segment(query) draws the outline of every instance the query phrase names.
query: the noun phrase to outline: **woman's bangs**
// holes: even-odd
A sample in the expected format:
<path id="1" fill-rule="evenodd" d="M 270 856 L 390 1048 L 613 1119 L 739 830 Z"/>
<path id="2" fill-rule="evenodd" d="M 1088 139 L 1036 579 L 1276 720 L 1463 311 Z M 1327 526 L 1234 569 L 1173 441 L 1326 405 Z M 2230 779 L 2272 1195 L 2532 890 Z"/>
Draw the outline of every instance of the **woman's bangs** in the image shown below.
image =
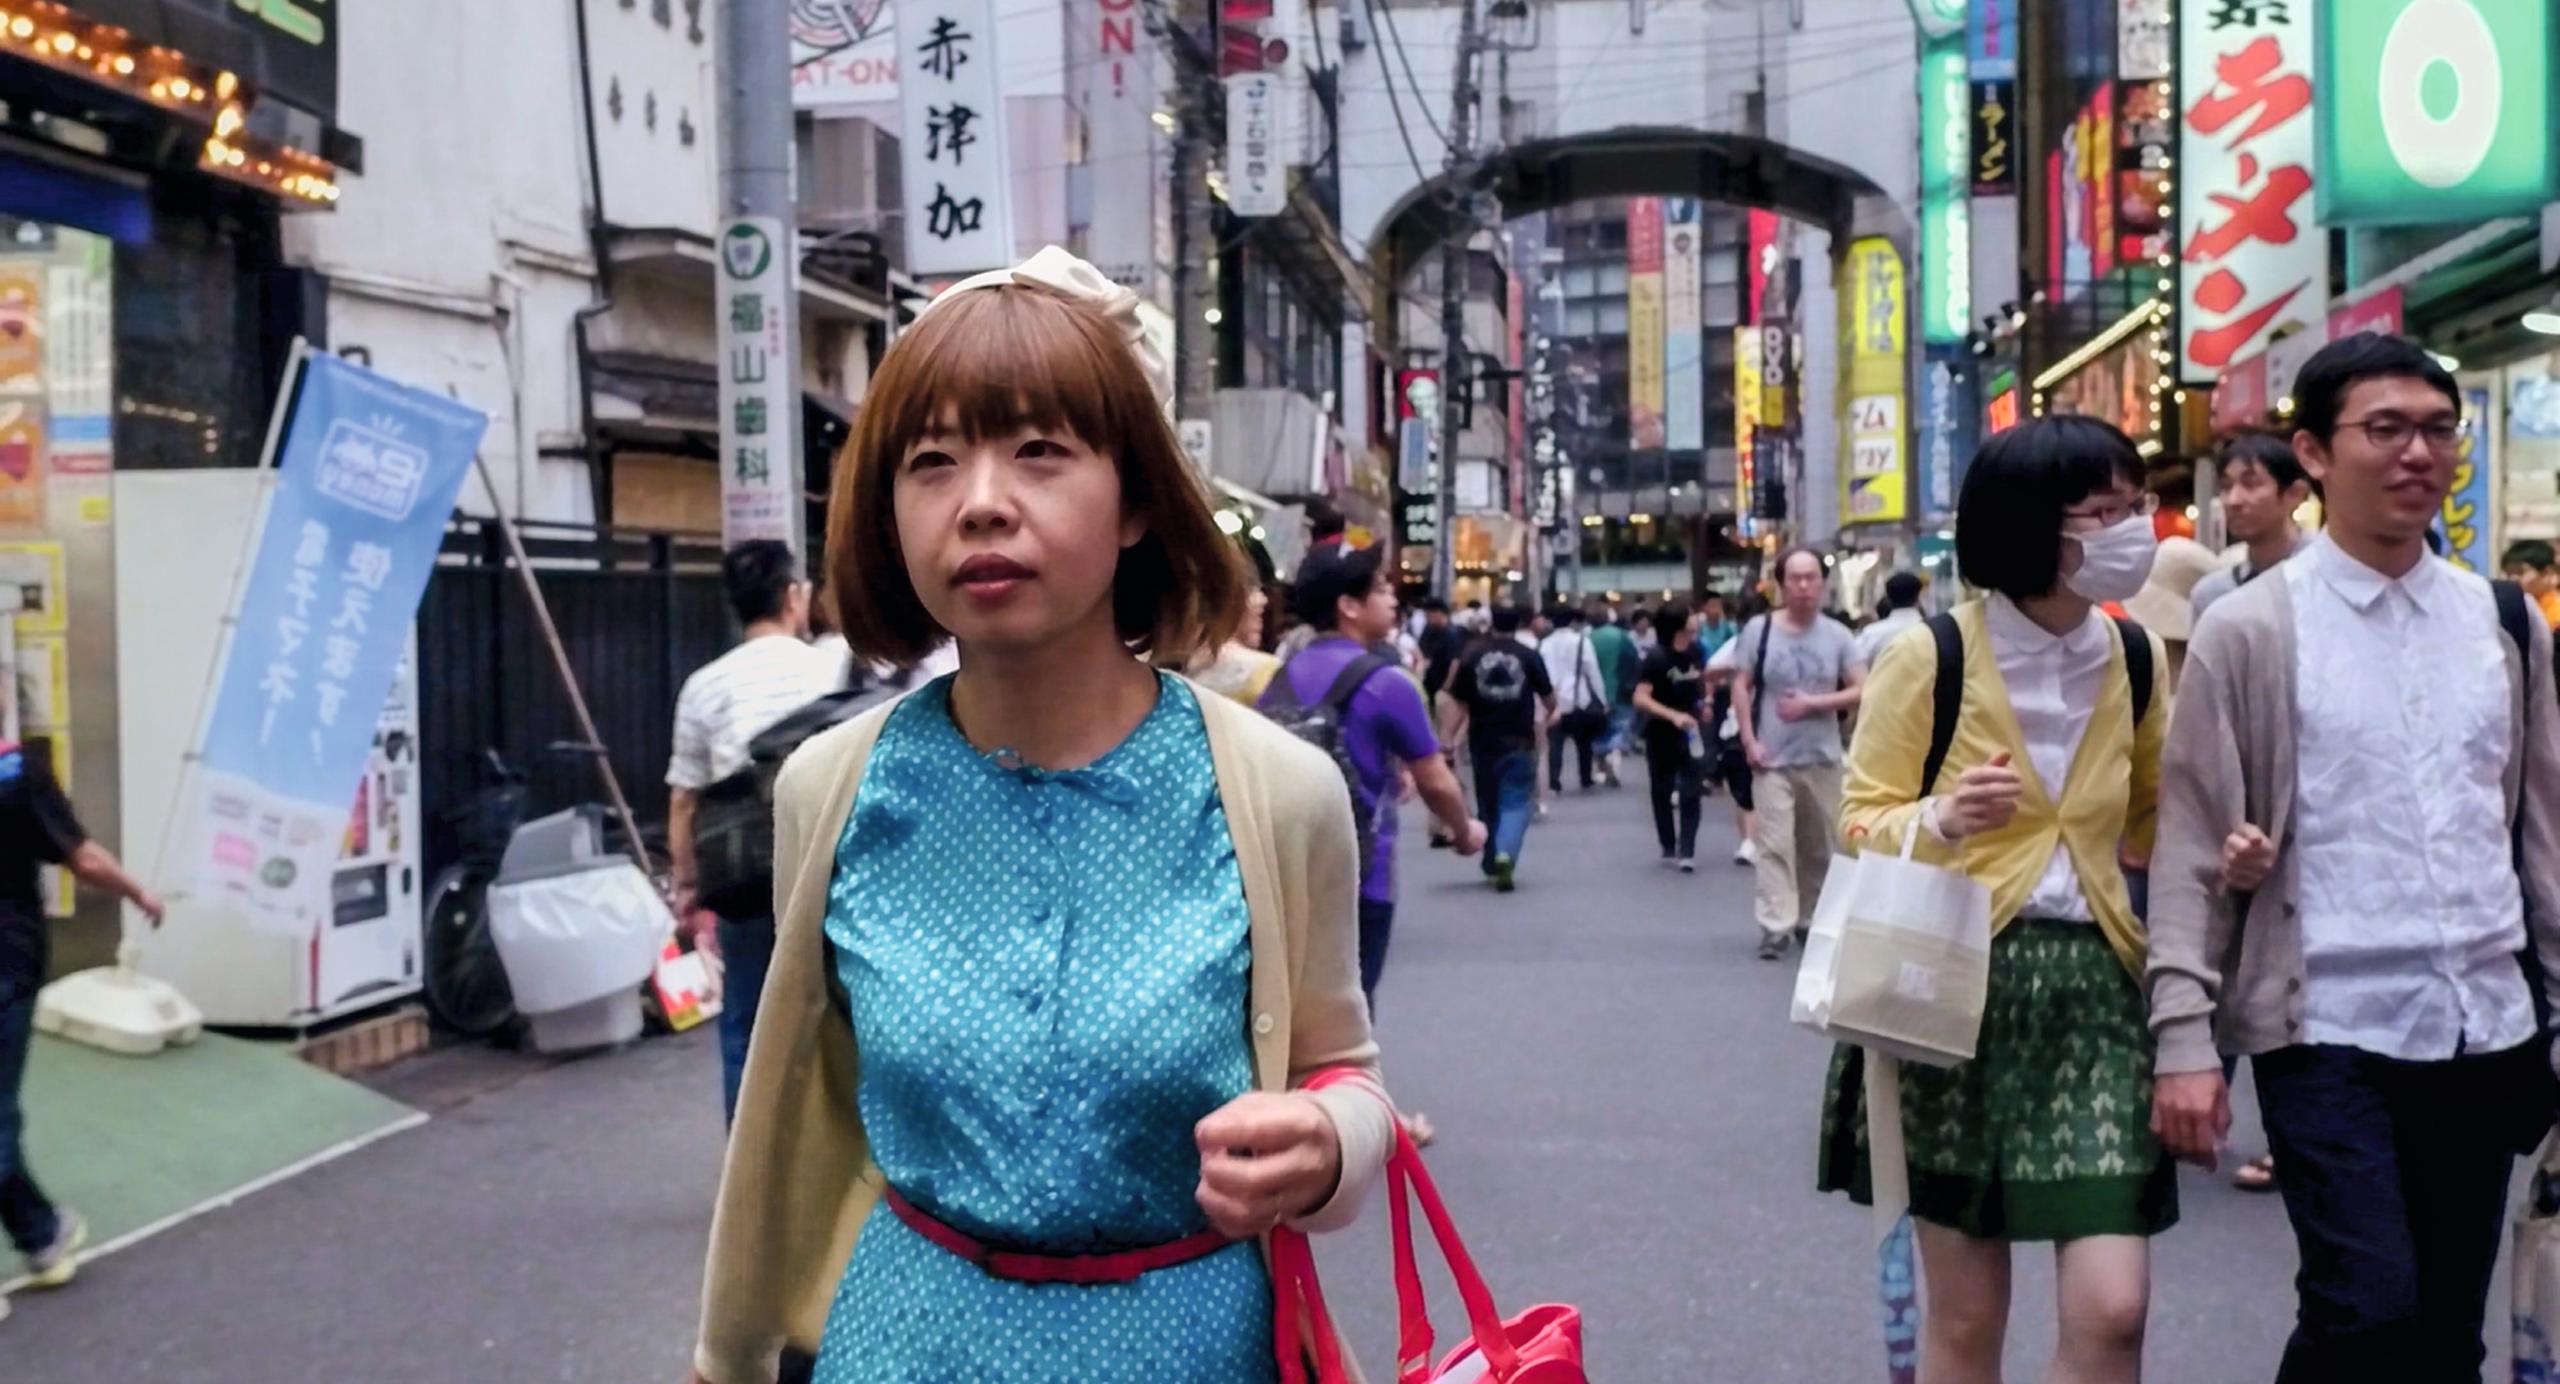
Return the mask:
<path id="1" fill-rule="evenodd" d="M 1077 308 L 1037 290 L 996 288 L 972 291 L 930 313 L 900 344 L 913 353 L 914 387 L 905 391 L 890 422 L 895 453 L 902 453 L 922 437 L 950 431 L 969 443 L 1009 437 L 1021 432 L 1066 433 L 1097 451 L 1114 447 L 1120 430 L 1110 387 L 1098 356 L 1114 343 L 1078 318 Z"/>

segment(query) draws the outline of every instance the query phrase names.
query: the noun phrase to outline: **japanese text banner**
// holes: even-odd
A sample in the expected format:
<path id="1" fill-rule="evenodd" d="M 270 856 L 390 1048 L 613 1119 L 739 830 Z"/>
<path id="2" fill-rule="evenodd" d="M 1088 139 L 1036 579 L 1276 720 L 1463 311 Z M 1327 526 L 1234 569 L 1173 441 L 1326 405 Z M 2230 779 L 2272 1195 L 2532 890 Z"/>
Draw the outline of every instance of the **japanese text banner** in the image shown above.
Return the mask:
<path id="1" fill-rule="evenodd" d="M 455 500 L 487 425 L 486 416 L 447 398 L 407 387 L 333 357 L 312 353 L 301 364 L 299 392 L 279 442 L 277 471 L 261 535 L 242 590 L 196 769 L 191 869 L 198 884 L 264 925 L 298 933 L 314 923 L 328 902 L 328 871 L 374 736 L 380 708 L 408 645 L 410 630 Z"/>
<path id="2" fill-rule="evenodd" d="M 2262 349 L 2287 324 L 2317 325 L 2326 314 L 2327 236 L 2314 217 L 2313 5 L 2298 0 L 2234 3 L 2230 0 L 2185 0 L 2178 25 L 2184 100 L 2175 183 L 2180 206 L 2179 379 L 2209 385 L 2229 366 Z"/>
<path id="3" fill-rule="evenodd" d="M 994 0 L 897 0 L 896 29 L 901 47 L 899 87 L 905 240 L 909 271 L 923 277 L 1003 268 L 1017 258 L 1010 209 L 1006 125 L 999 73 Z"/>

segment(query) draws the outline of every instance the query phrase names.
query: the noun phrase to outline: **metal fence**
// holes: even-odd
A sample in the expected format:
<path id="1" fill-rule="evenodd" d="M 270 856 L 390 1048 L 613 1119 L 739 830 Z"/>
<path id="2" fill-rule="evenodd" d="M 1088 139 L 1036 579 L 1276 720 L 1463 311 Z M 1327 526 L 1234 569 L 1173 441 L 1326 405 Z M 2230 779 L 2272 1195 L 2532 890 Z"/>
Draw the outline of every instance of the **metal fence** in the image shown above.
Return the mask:
<path id="1" fill-rule="evenodd" d="M 447 532 L 443 557 L 428 586 L 418 623 L 424 849 L 429 877 L 456 857 L 452 816 L 492 779 L 484 753 L 492 748 L 532 781 L 532 811 L 538 814 L 605 797 L 591 763 L 549 748 L 582 738 L 499 528 L 490 520 L 457 520 Z M 644 830 L 663 824 L 674 702 L 685 677 L 734 643 L 734 623 L 719 579 L 719 543 L 711 537 L 528 523 L 519 529 L 601 739 Z"/>

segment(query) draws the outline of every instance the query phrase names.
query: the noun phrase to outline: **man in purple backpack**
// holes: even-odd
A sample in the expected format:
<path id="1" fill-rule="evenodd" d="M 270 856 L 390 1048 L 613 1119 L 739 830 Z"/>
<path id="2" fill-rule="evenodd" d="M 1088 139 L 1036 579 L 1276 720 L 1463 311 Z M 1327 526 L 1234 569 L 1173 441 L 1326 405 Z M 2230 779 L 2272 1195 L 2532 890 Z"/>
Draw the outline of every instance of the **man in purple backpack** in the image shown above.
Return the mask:
<path id="1" fill-rule="evenodd" d="M 1366 841 L 1359 910 L 1361 989 L 1372 998 L 1385 962 L 1394 909 L 1393 867 L 1402 776 L 1409 771 L 1416 790 L 1462 856 L 1483 849 L 1487 829 L 1468 815 L 1456 778 L 1438 743 L 1421 691 L 1398 662 L 1375 649 L 1395 632 L 1399 605 L 1393 586 L 1381 572 L 1382 548 L 1319 549 L 1302 562 L 1293 592 L 1293 609 L 1319 636 L 1286 664 L 1262 698 L 1261 709 L 1334 754 L 1345 766 L 1356 817 Z"/>

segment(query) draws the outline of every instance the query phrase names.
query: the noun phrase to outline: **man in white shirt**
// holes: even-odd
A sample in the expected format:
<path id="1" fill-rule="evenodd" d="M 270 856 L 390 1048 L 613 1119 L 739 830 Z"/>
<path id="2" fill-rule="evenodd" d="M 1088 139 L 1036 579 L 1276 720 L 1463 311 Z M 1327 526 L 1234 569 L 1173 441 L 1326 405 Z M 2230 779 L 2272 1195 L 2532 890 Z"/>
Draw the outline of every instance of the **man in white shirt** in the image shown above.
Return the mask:
<path id="1" fill-rule="evenodd" d="M 2299 1313 L 2277 1384 L 2346 1379 L 2477 1380 L 2484 1359 L 2483 1318 L 2514 1157 L 2552 1125 L 2555 1093 L 2536 992 L 2560 955 L 2560 742 L 2544 620 L 2518 601 L 2523 640 L 2510 640 L 2490 584 L 2429 554 L 2425 540 L 2458 465 L 2463 399 L 2453 378 L 2413 342 L 2366 333 L 2328 344 L 2300 370 L 2295 451 L 2327 498 L 2329 529 L 2266 579 L 2221 597 L 2198 624 L 2164 761 L 2160 852 L 2152 877 L 2150 1000 L 2159 1053 L 2153 1124 L 2171 1153 L 2211 1167 L 2230 1119 L 2215 1043 L 2253 1056 L 2262 1114 L 2302 1258 Z"/>
<path id="2" fill-rule="evenodd" d="M 680 917 L 694 913 L 698 861 L 694 825 L 699 793 L 746 768 L 753 740 L 786 716 L 845 685 L 846 661 L 808 643 L 811 590 L 790 547 L 769 539 L 740 543 L 723 556 L 723 577 L 730 603 L 744 630 L 741 644 L 689 676 L 677 697 L 672 755 L 666 777 L 670 792 L 668 836 Z M 716 935 L 725 975 L 721 1028 L 725 1105 L 731 1113 L 773 942 L 773 921 L 768 912 L 720 915 Z M 714 900 L 735 913 L 737 904 Z"/>
<path id="3" fill-rule="evenodd" d="M 1924 586 L 1921 578 L 1910 572 L 1896 572 L 1884 584 L 1885 613 L 1877 620 L 1858 632 L 1854 646 L 1860 663 L 1870 666 L 1888 643 L 1903 631 L 1922 623 L 1924 618 L 1918 607 Z"/>
<path id="4" fill-rule="evenodd" d="M 1556 714 L 1549 720 L 1547 754 L 1549 792 L 1562 792 L 1565 745 L 1570 742 L 1576 749 L 1580 784 L 1586 792 L 1595 786 L 1595 745 L 1607 726 L 1607 686 L 1582 610 L 1569 605 L 1557 605 L 1546 614 L 1550 631 L 1539 641 L 1538 651 L 1554 691 Z"/>

